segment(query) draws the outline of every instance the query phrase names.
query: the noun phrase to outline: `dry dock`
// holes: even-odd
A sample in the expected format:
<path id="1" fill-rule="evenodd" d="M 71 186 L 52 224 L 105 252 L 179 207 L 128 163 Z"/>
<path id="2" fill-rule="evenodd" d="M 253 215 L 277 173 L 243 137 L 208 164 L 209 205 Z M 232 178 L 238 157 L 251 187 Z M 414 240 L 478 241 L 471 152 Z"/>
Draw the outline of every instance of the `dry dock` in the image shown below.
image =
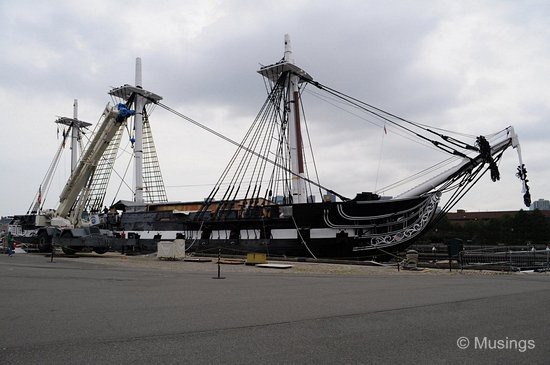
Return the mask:
<path id="1" fill-rule="evenodd" d="M 0 335 L 0 364 L 39 364 L 188 363 L 198 364 L 289 363 L 332 364 L 367 363 L 548 363 L 550 344 L 547 330 L 550 323 L 550 274 L 507 274 L 484 272 L 449 273 L 445 270 L 401 271 L 388 267 L 296 263 L 288 270 L 264 269 L 240 265 L 223 265 L 221 269 L 225 280 L 212 280 L 216 275 L 216 263 L 158 261 L 153 257 L 129 257 L 112 254 L 101 256 L 92 254 L 74 258 L 56 257 L 52 264 L 49 258 L 39 255 L 21 254 L 11 258 L 0 254 Z"/>

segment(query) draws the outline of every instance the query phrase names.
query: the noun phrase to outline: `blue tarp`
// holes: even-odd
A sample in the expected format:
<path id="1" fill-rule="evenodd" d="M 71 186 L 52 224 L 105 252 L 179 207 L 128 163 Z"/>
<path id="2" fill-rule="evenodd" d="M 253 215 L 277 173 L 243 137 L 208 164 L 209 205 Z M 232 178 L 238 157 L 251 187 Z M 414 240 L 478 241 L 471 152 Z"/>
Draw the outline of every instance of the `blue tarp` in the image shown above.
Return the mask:
<path id="1" fill-rule="evenodd" d="M 126 107 L 126 105 L 122 103 L 117 104 L 117 106 L 119 113 L 119 114 L 116 120 L 118 121 L 116 122 L 121 122 L 127 118 L 135 114 L 135 110 L 132 110 Z"/>

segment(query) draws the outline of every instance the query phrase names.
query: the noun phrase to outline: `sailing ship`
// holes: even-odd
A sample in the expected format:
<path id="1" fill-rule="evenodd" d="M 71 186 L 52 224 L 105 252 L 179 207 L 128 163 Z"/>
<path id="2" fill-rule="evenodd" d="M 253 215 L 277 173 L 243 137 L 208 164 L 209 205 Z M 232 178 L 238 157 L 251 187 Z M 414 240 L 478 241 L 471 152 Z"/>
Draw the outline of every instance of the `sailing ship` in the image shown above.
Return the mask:
<path id="1" fill-rule="evenodd" d="M 13 228 L 23 228 L 20 237 L 37 240 L 42 250 L 58 243 L 67 254 L 88 248 L 102 254 L 110 248 L 128 251 L 155 249 L 159 240 L 184 239 L 187 252 L 240 254 L 263 252 L 270 256 L 360 259 L 404 250 L 435 224 L 488 172 L 494 182 L 500 178 L 497 165 L 506 149 L 515 148 L 520 159 L 516 176 L 522 181 L 525 205 L 531 204 L 526 170 L 521 158 L 519 141 L 512 126 L 487 136 L 468 136 L 414 122 L 383 110 L 321 83 L 295 64 L 289 36 L 285 35 L 284 56 L 280 61 L 260 68 L 258 72 L 265 81 L 267 97 L 242 140 L 238 142 L 163 104 L 160 96 L 143 89 L 141 81 L 141 59 L 136 61 L 136 86 L 124 85 L 108 92 L 118 103 L 115 107 L 107 105 L 78 162 L 75 155 L 81 129 L 90 125 L 77 119 L 76 100 L 74 118 L 60 118 L 57 122 L 70 127 L 73 157 L 71 174 L 63 190 L 56 210 L 45 210 L 42 192 L 46 191 L 69 132 L 63 134 L 63 142 L 26 215 L 15 217 Z M 401 135 L 449 155 L 447 159 L 412 176 L 415 185 L 394 196 L 385 196 L 379 192 L 360 192 L 351 198 L 321 184 L 311 145 L 301 96 L 311 88 L 315 96 L 383 129 L 389 128 Z M 235 151 L 205 200 L 190 202 L 168 202 L 149 123 L 150 107 L 160 107 L 236 146 Z M 118 201 L 102 211 L 108 186 L 124 131 L 133 131 L 130 140 L 135 161 L 134 201 Z M 447 195 L 445 203 L 439 207 L 443 194 Z M 427 176 L 424 182 L 416 183 L 422 176 Z"/>
<path id="2" fill-rule="evenodd" d="M 202 201 L 145 204 L 120 200 L 113 208 L 123 212 L 119 220 L 112 219 L 111 229 L 140 241 L 142 245 L 164 239 L 185 238 L 186 250 L 201 253 L 215 253 L 219 250 L 232 254 L 244 254 L 248 252 L 264 252 L 270 256 L 288 256 L 326 258 L 364 258 L 401 251 L 413 243 L 451 209 L 485 173 L 489 172 L 493 181 L 499 180 L 498 162 L 508 147 L 516 148 L 519 156 L 518 176 L 522 182 L 525 205 L 531 205 L 526 169 L 522 161 L 518 139 L 512 126 L 491 135 L 471 138 L 410 121 L 331 88 L 317 81 L 294 62 L 290 39 L 286 34 L 284 56 L 279 62 L 259 68 L 258 72 L 265 80 L 268 92 L 264 103 L 242 141 L 237 142 L 178 112 L 157 100 L 153 103 L 218 136 L 237 147 L 209 195 Z M 352 199 L 322 185 L 316 175 L 316 165 L 306 162 L 306 155 L 302 95 L 307 86 L 325 95 L 333 102 L 352 108 L 354 114 L 365 115 L 378 126 L 391 128 L 449 155 L 449 159 L 438 165 L 444 168 L 423 182 L 393 197 L 386 197 L 374 192 L 360 192 Z M 449 195 L 444 206 L 438 207 L 442 194 Z M 315 198 L 316 191 L 322 198 L 318 202 Z"/>

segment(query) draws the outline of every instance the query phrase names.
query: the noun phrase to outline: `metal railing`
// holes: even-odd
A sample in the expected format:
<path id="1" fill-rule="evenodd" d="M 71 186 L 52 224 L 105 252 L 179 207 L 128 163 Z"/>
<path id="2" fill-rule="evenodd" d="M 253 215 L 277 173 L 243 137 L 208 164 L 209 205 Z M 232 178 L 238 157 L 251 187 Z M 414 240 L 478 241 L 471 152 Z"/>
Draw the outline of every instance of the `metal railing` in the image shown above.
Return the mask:
<path id="1" fill-rule="evenodd" d="M 462 250 L 459 256 L 459 261 L 462 268 L 480 268 L 497 269 L 505 271 L 523 271 L 527 270 L 542 271 L 550 272 L 550 248 L 539 250 L 534 249 L 528 250 L 513 250 L 507 247 L 498 247 L 494 248 L 488 248 L 472 250 Z"/>

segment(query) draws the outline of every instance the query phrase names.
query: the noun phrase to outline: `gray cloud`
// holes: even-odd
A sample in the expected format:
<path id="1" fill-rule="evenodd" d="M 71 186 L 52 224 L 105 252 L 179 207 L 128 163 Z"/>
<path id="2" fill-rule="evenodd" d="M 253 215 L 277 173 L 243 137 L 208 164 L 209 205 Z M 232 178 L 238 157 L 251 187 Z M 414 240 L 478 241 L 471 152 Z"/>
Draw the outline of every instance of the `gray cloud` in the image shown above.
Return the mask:
<path id="1" fill-rule="evenodd" d="M 159 1 L 152 7 L 147 1 L 85 3 L 65 1 L 36 2 L 22 1 L 0 3 L 0 45 L 4 51 L 0 63 L 0 105 L 4 113 L 1 123 L 4 138 L 0 146 L 2 176 L 0 214 L 24 213 L 56 149 L 55 115 L 72 115 L 72 99 L 79 98 L 81 118 L 95 123 L 108 99 L 108 88 L 134 82 L 133 64 L 136 56 L 143 57 L 144 87 L 163 96 L 166 104 L 238 140 L 266 96 L 261 77 L 255 72 L 260 65 L 278 61 L 283 55 L 283 34 L 291 33 L 297 64 L 307 69 L 318 81 L 410 119 L 470 134 L 491 133 L 513 123 L 522 141 L 525 162 L 530 172 L 534 198 L 548 198 L 550 173 L 547 161 L 548 135 L 548 92 L 543 76 L 548 74 L 549 6 L 543 0 L 524 3 L 496 1 L 403 1 L 275 2 L 265 1 L 197 2 Z M 304 95 L 310 103 L 306 106 L 322 182 L 348 195 L 387 184 L 445 157 L 394 135 L 390 129 L 380 155 L 381 129 L 337 114 L 310 96 Z M 167 185 L 207 185 L 215 181 L 234 148 L 157 108 L 151 118 Z M 503 181 L 498 184 L 483 183 L 460 205 L 468 210 L 520 209 L 519 183 L 513 175 L 517 158 L 508 151 L 502 164 Z M 208 187 L 169 188 L 170 199 L 200 199 L 208 193 Z M 381 174 L 375 174 L 380 158 Z"/>

